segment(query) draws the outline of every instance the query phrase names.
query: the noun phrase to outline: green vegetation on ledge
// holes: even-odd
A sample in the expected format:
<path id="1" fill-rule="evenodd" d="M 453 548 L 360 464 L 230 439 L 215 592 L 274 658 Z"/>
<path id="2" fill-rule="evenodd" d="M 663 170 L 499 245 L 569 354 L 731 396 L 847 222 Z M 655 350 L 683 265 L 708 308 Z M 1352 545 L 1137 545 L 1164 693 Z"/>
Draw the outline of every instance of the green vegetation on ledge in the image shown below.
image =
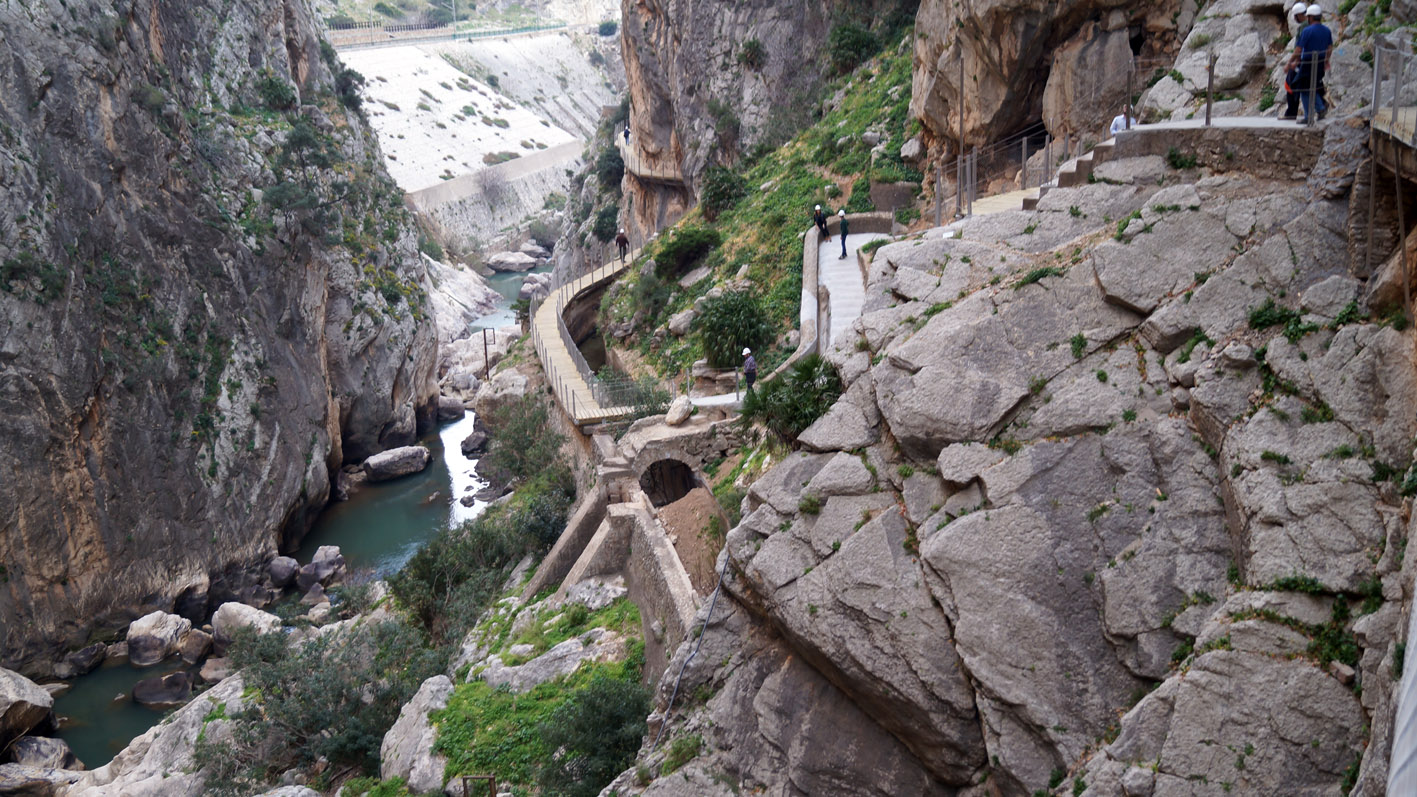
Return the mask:
<path id="1" fill-rule="evenodd" d="M 840 90 L 840 100 L 823 102 L 818 121 L 776 151 L 760 152 L 727 174 L 714 169 L 706 177 L 704 206 L 689 213 L 675 231 L 667 231 L 644 253 L 664 268 L 666 255 L 678 261 L 676 240 L 699 227 L 719 234 L 722 243 L 689 265 L 674 269 L 675 278 L 695 265 L 707 267 L 713 275 L 685 289 L 668 281 L 671 272 L 647 277 L 632 268 L 620 282 L 625 288 L 607 293 L 601 309 L 600 328 L 605 330 L 639 316 L 635 334 L 625 342 L 637 349 L 648 365 L 663 377 L 680 377 L 705 353 L 699 335 L 652 341 L 654 331 L 666 327 L 668 317 L 688 308 L 715 284 L 731 280 L 743 265 L 770 324 L 772 340 L 798 325 L 802 284 L 802 233 L 810 226 L 812 208 L 818 204 L 831 211 L 844 206 L 849 212 L 874 209 L 868 193 L 872 183 L 921 182 L 922 174 L 902 162 L 897 153 L 906 140 L 919 129 L 909 116 L 912 73 L 911 28 L 896 32 L 882 54 L 824 88 L 822 96 L 831 97 Z M 789 350 L 771 347 L 758 353 L 759 368 L 768 369 L 786 359 Z M 870 130 L 881 134 L 887 152 L 873 158 L 862 136 Z M 652 289 L 642 289 L 640 283 L 653 280 Z"/>

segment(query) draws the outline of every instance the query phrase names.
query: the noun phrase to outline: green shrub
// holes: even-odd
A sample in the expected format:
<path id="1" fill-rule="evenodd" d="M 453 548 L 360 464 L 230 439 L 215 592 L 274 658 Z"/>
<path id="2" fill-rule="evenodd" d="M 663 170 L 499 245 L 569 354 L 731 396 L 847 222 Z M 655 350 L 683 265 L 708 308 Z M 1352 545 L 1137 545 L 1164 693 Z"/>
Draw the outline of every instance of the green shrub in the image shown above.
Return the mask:
<path id="1" fill-rule="evenodd" d="M 428 235 L 420 233 L 418 241 L 418 247 L 420 252 L 435 260 L 444 261 L 445 253 L 439 242 Z"/>
<path id="2" fill-rule="evenodd" d="M 688 226 L 680 229 L 661 244 L 656 259 L 659 268 L 667 274 L 676 275 L 691 268 L 708 253 L 722 244 L 722 235 L 712 228 Z"/>
<path id="3" fill-rule="evenodd" d="M 814 353 L 800 360 L 788 371 L 763 383 L 744 397 L 742 416 L 744 423 L 761 422 L 771 432 L 784 441 L 795 441 L 798 436 L 829 410 L 842 393 L 840 379 L 831 364 Z"/>
<path id="4" fill-rule="evenodd" d="M 612 204 L 604 207 L 596 214 L 591 231 L 596 238 L 602 242 L 607 243 L 615 238 L 618 228 L 618 208 Z"/>
<path id="5" fill-rule="evenodd" d="M 736 171 L 720 166 L 711 166 L 706 170 L 700 202 L 705 218 L 712 222 L 720 213 L 734 207 L 748 192 L 748 187 L 745 181 Z"/>
<path id="6" fill-rule="evenodd" d="M 540 246 L 550 249 L 556 244 L 559 233 L 555 227 L 542 219 L 536 219 L 529 224 L 527 230 L 530 239 Z"/>
<path id="7" fill-rule="evenodd" d="M 767 52 L 761 41 L 755 37 L 743 42 L 738 53 L 738 62 L 747 69 L 751 71 L 757 71 L 767 64 Z"/>
<path id="8" fill-rule="evenodd" d="M 746 347 L 757 351 L 772 339 L 772 328 L 760 303 L 754 295 L 744 290 L 723 293 L 719 298 L 707 300 L 694 322 L 701 339 L 704 352 L 711 366 L 720 368 L 732 367 L 740 362 L 742 349 Z"/>
<path id="9" fill-rule="evenodd" d="M 645 718 L 650 709 L 649 690 L 637 682 L 611 678 L 598 673 L 589 683 L 554 710 L 538 728 L 548 750 L 558 751 L 543 763 L 538 778 L 542 793 L 580 797 L 594 797 L 633 761 L 647 730 Z"/>
<path id="10" fill-rule="evenodd" d="M 618 22 L 613 20 L 609 20 L 599 23 L 597 30 L 599 35 L 603 37 L 608 37 L 613 36 L 618 32 L 619 28 Z"/>
<path id="11" fill-rule="evenodd" d="M 297 101 L 297 95 L 293 86 L 273 73 L 269 70 L 265 70 L 256 85 L 257 92 L 263 104 L 271 110 L 285 110 L 294 107 Z"/>
<path id="12" fill-rule="evenodd" d="M 595 171 L 597 178 L 605 191 L 619 191 L 625 170 L 624 161 L 618 149 L 614 147 L 609 147 L 601 153 L 596 162 Z"/>
<path id="13" fill-rule="evenodd" d="M 1174 147 L 1168 150 L 1166 157 L 1167 164 L 1174 169 L 1181 170 L 1195 168 L 1197 164 L 1197 157 L 1193 154 L 1187 155 L 1182 153 Z"/>
<path id="14" fill-rule="evenodd" d="M 493 412 L 487 423 L 491 431 L 491 440 L 487 452 L 479 464 L 479 469 L 494 480 L 503 482 L 524 481 L 550 468 L 555 462 L 564 438 L 551 429 L 547 408 L 537 396 L 526 396 Z"/>
<path id="15" fill-rule="evenodd" d="M 404 16 L 401 11 L 385 2 L 377 2 L 373 7 L 374 11 L 384 16 L 394 19 L 400 19 Z"/>
<path id="16" fill-rule="evenodd" d="M 866 60 L 878 50 L 880 45 L 875 35 L 865 28 L 852 23 L 844 23 L 833 28 L 829 35 L 828 44 L 828 56 L 831 67 L 838 75 L 850 72 Z"/>
<path id="17" fill-rule="evenodd" d="M 165 106 L 167 101 L 166 95 L 160 88 L 144 83 L 136 85 L 133 91 L 133 100 L 144 109 L 153 114 L 159 114 Z"/>
<path id="18" fill-rule="evenodd" d="M 247 708 L 222 718 L 230 723 L 230 735 L 217 740 L 198 737 L 194 762 L 210 773 L 207 794 L 248 794 L 261 790 L 285 770 L 327 759 L 333 766 L 377 774 L 381 739 L 423 680 L 444 669 L 447 655 L 430 647 L 423 632 L 397 621 L 386 621 L 348 632 L 323 636 L 298 644 L 282 633 L 258 635 L 248 629 L 239 633 L 227 652 L 234 666 L 243 673 Z"/>
<path id="19" fill-rule="evenodd" d="M 738 141 L 741 131 L 741 122 L 732 105 L 721 101 L 716 98 L 710 98 L 706 104 L 706 109 L 713 122 L 720 145 L 726 148 L 732 148 Z"/>
<path id="20" fill-rule="evenodd" d="M 359 110 L 362 106 L 362 98 L 360 91 L 366 81 L 363 75 L 355 70 L 346 67 L 337 71 L 335 80 L 336 84 L 336 93 L 342 105 L 352 110 Z"/>

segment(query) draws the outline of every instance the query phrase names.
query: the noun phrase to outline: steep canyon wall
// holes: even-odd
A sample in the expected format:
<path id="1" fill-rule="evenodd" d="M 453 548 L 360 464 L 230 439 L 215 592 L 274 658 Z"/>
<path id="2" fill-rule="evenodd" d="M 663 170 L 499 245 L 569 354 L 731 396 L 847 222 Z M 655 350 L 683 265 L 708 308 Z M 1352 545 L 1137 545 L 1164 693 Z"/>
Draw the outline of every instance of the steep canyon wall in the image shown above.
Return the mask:
<path id="1" fill-rule="evenodd" d="M 378 147 L 356 106 L 357 85 L 321 43 L 306 0 L 124 1 L 105 3 L 69 0 L 0 5 L 0 471 L 0 638 L 0 665 L 43 674 L 54 657 L 154 606 L 200 616 L 211 599 L 240 592 L 242 568 L 296 542 L 328 497 L 331 471 L 391 445 L 411 442 L 435 401 L 436 340 L 425 318 L 426 277 L 400 193 L 383 172 Z"/>

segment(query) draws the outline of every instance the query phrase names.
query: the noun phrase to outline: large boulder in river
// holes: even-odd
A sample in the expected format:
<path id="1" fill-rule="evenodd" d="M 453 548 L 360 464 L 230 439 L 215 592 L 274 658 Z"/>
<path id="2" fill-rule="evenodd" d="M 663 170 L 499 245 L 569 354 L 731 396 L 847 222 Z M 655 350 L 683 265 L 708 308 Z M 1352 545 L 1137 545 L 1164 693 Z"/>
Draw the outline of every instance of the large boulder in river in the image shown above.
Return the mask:
<path id="1" fill-rule="evenodd" d="M 213 634 L 218 651 L 222 651 L 240 629 L 251 627 L 259 634 L 270 633 L 280 630 L 282 624 L 279 617 L 244 604 L 233 602 L 229 602 L 221 605 L 212 617 Z"/>
<path id="2" fill-rule="evenodd" d="M 486 260 L 486 265 L 493 270 L 499 272 L 523 272 L 528 271 L 536 267 L 538 263 L 537 259 L 520 252 L 502 252 L 493 255 Z"/>
<path id="3" fill-rule="evenodd" d="M 155 611 L 132 622 L 129 627 L 127 637 L 130 662 L 135 666 L 144 667 L 156 665 L 176 651 L 179 641 L 192 627 L 191 622 L 185 618 L 159 611 Z"/>
<path id="4" fill-rule="evenodd" d="M 53 699 L 46 690 L 18 673 L 0 667 L 0 748 L 4 747 L 45 720 L 52 708 Z"/>
<path id="5" fill-rule="evenodd" d="M 283 588 L 289 585 L 294 579 L 300 567 L 299 563 L 294 558 L 286 556 L 279 556 L 274 558 L 268 566 L 268 574 L 273 586 Z"/>
<path id="6" fill-rule="evenodd" d="M 296 587 L 303 592 L 308 592 L 314 585 L 331 583 L 343 575 L 346 570 L 346 563 L 338 546 L 320 546 L 309 564 L 302 567 L 296 578 Z"/>
<path id="7" fill-rule="evenodd" d="M 73 753 L 68 744 L 63 740 L 51 738 L 27 736 L 17 740 L 9 747 L 9 754 L 14 763 L 34 767 L 71 770 L 81 770 L 85 768 Z"/>
<path id="8" fill-rule="evenodd" d="M 55 672 L 56 676 L 63 677 L 72 677 L 88 673 L 102 664 L 108 654 L 108 646 L 101 642 L 96 642 L 81 649 L 67 654 L 56 670 L 63 668 L 68 671 L 63 673 Z"/>
<path id="9" fill-rule="evenodd" d="M 427 679 L 412 699 L 404 705 L 396 722 L 384 736 L 380 753 L 380 775 L 385 781 L 399 776 L 405 779 L 410 792 L 418 794 L 441 791 L 447 759 L 433 750 L 438 731 L 429 721 L 429 714 L 446 707 L 453 688 L 452 681 L 444 674 Z"/>
<path id="10" fill-rule="evenodd" d="M 155 677 L 142 679 L 135 684 L 132 690 L 132 699 L 139 704 L 161 709 L 176 707 L 186 702 L 190 696 L 194 682 L 194 678 L 191 673 L 183 671 Z"/>
<path id="11" fill-rule="evenodd" d="M 212 648 L 213 644 L 212 636 L 200 629 L 193 629 L 189 631 L 179 640 L 176 651 L 187 664 L 195 664 L 205 658 Z"/>
<path id="12" fill-rule="evenodd" d="M 489 435 L 486 429 L 477 424 L 474 429 L 460 444 L 460 449 L 463 455 L 468 458 L 485 453 L 489 439 Z"/>
<path id="13" fill-rule="evenodd" d="M 364 463 L 364 469 L 369 481 L 374 482 L 390 480 L 420 472 L 428 465 L 432 457 L 430 450 L 421 446 L 408 446 L 388 450 L 369 457 Z"/>
<path id="14" fill-rule="evenodd" d="M 441 422 L 449 422 L 462 419 L 465 415 L 466 411 L 462 400 L 458 398 L 450 396 L 440 396 L 438 404 L 438 420 Z"/>
<path id="15" fill-rule="evenodd" d="M 49 797 L 60 793 L 60 789 L 80 779 L 82 773 L 77 771 L 31 766 L 18 763 L 0 764 L 0 794 L 22 797 Z"/>

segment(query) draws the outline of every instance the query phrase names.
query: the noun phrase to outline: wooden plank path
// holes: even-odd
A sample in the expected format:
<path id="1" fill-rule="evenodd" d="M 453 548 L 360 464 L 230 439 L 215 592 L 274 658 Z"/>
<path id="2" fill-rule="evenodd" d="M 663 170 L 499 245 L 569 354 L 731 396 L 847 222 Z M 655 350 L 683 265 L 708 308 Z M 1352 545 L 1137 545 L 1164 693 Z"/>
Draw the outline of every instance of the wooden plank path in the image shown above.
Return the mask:
<path id="1" fill-rule="evenodd" d="M 618 276 L 638 258 L 641 250 L 633 250 L 622 260 L 612 261 L 554 290 L 538 308 L 531 320 L 532 339 L 547 378 L 564 410 L 577 426 L 622 418 L 632 413 L 632 407 L 601 407 L 580 371 L 561 331 L 564 324 L 561 315 L 565 307 L 579 295 Z"/>

